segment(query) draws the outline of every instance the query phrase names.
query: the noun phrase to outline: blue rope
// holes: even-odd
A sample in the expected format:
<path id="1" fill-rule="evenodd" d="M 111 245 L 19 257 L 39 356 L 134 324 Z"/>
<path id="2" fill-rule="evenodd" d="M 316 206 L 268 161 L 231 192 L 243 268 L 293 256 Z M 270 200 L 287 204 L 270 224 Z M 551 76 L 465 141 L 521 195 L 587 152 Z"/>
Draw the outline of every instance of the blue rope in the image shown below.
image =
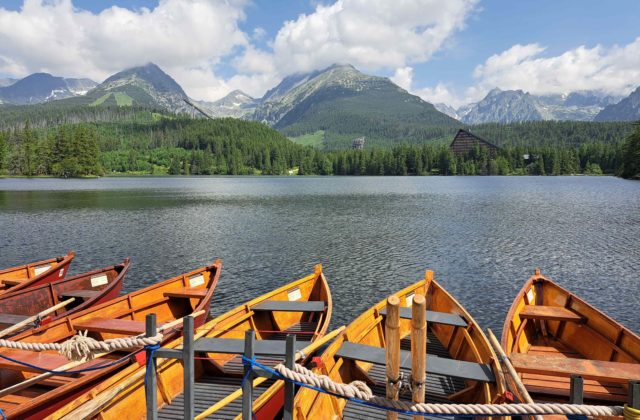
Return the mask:
<path id="1" fill-rule="evenodd" d="M 247 369 L 245 373 L 241 382 L 241 388 L 244 389 L 244 385 L 246 380 L 248 380 L 251 373 L 252 373 L 254 364 L 257 365 L 259 364 L 256 361 L 255 357 L 251 359 L 247 358 L 243 355 L 242 358 L 242 362 L 245 367 L 250 365 L 251 369 Z M 256 416 L 254 412 L 252 411 L 251 416 L 252 414 L 252 420 L 256 420 Z"/>
<path id="2" fill-rule="evenodd" d="M 146 370 L 144 380 L 145 387 L 147 383 L 147 380 L 150 370 L 153 369 L 153 361 L 155 352 L 161 347 L 159 343 L 154 345 L 148 345 L 144 347 L 144 349 L 149 351 L 147 354 L 146 366 Z"/>
<path id="3" fill-rule="evenodd" d="M 0 407 L 0 415 L 2 419 L 3 420 L 7 420 L 7 418 L 3 410 Z"/>
<path id="4" fill-rule="evenodd" d="M 422 416 L 425 417 L 452 417 L 452 414 L 439 414 L 423 413 L 391 408 L 355 398 L 347 397 L 327 391 L 323 389 L 287 378 L 268 366 L 263 365 L 253 359 L 246 358 L 243 354 L 242 359 L 243 364 L 246 364 L 257 367 L 282 380 L 287 381 L 301 387 L 307 388 L 322 393 L 347 400 L 359 404 L 382 410 L 395 412 L 401 414 Z M 480 417 L 495 416 L 495 414 L 489 413 L 484 413 L 480 414 L 475 414 L 465 415 L 462 417 Z M 519 415 L 538 415 L 535 413 L 523 413 Z"/>
<path id="5" fill-rule="evenodd" d="M 3 355 L 0 354 L 0 358 L 4 359 L 11 362 L 27 367 L 31 368 L 38 371 L 51 373 L 54 374 L 73 374 L 86 372 L 98 370 L 107 368 L 121 363 L 137 353 L 143 349 L 141 349 L 129 355 L 123 357 L 111 363 L 106 364 L 82 369 L 61 371 L 47 369 Z"/>

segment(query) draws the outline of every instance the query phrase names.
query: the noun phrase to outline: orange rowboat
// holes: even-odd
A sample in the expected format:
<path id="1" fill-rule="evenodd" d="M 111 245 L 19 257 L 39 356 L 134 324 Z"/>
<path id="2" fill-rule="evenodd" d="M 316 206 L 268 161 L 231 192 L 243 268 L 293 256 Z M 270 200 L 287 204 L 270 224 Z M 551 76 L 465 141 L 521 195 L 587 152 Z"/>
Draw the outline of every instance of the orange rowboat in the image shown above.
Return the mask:
<path id="1" fill-rule="evenodd" d="M 640 337 L 600 311 L 546 277 L 536 270 L 535 274 L 528 280 L 513 302 L 504 324 L 501 344 L 534 401 L 547 402 L 569 402 L 570 376 L 579 375 L 584 379 L 584 402 L 593 404 L 612 405 L 627 402 L 628 381 L 640 379 Z"/>
<path id="2" fill-rule="evenodd" d="M 206 266 L 60 319 L 13 337 L 14 341 L 46 343 L 65 341 L 81 332 L 87 331 L 90 337 L 100 341 L 111 338 L 136 336 L 145 332 L 145 318 L 147 314 L 155 313 L 159 327 L 195 312 L 203 312 L 193 320 L 196 326 L 202 325 L 208 313 L 211 299 L 220 275 L 221 263 L 217 261 L 212 265 Z M 104 365 L 109 367 L 96 370 L 64 375 L 42 376 L 42 371 L 14 362 L 8 358 L 50 370 L 59 370 L 69 364 L 68 360 L 54 351 L 34 352 L 24 350 L 0 349 L 0 407 L 9 419 L 40 419 L 72 401 L 120 370 L 138 362 L 134 356 L 135 350 L 128 349 L 109 353 L 73 368 L 74 371 Z M 164 342 L 169 342 L 179 334 L 179 327 L 164 331 Z M 38 382 L 33 383 L 35 376 Z"/>
<path id="3" fill-rule="evenodd" d="M 36 321 L 36 326 L 52 321 L 115 298 L 119 295 L 125 275 L 129 267 L 129 258 L 120 264 L 81 274 L 72 277 L 9 293 L 0 296 L 0 330 L 19 323 L 52 307 L 73 297 L 73 301 L 42 319 Z M 27 324 L 22 329 L 32 328 L 33 324 Z"/>
<path id="4" fill-rule="evenodd" d="M 20 290 L 30 287 L 48 283 L 64 278 L 68 270 L 69 266 L 76 253 L 70 251 L 67 255 L 24 265 L 0 270 L 0 295 L 10 292 L 14 292 Z"/>

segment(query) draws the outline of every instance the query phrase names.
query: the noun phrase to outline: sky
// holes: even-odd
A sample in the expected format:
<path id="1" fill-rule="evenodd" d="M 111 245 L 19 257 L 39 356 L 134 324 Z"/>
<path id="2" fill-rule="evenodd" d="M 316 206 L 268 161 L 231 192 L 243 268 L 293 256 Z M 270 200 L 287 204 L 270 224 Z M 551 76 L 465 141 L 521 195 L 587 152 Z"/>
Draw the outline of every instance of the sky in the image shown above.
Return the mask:
<path id="1" fill-rule="evenodd" d="M 174 78 L 192 98 L 213 101 L 237 88 L 257 98 L 287 75 L 321 69 L 335 63 L 349 63 L 365 73 L 389 77 L 398 85 L 432 103 L 445 103 L 456 107 L 482 99 L 491 88 L 520 89 L 533 94 L 561 94 L 582 90 L 595 90 L 622 97 L 640 85 L 640 0 L 398 0 L 41 0 L 0 0 L 0 77 L 20 78 L 38 71 L 66 77 L 88 77 L 98 82 L 125 68 L 154 62 Z"/>

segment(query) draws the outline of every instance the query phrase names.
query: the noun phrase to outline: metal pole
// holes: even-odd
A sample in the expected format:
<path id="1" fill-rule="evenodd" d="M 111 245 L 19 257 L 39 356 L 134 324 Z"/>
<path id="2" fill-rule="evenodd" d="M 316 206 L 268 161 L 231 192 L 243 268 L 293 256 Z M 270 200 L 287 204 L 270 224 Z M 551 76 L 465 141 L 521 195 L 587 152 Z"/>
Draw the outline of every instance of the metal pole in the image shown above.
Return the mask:
<path id="1" fill-rule="evenodd" d="M 628 406 L 635 409 L 640 409 L 640 381 L 634 380 L 629 382 L 628 401 Z"/>
<path id="2" fill-rule="evenodd" d="M 157 403 L 157 388 L 156 363 L 150 350 L 146 350 L 147 367 L 145 386 L 146 402 L 147 420 L 157 420 L 158 416 Z M 145 333 L 146 337 L 152 337 L 156 335 L 156 315 L 152 313 L 146 316 L 146 331 Z"/>
<path id="3" fill-rule="evenodd" d="M 242 386 L 243 393 L 242 402 L 242 420 L 252 420 L 253 384 L 253 371 L 252 366 L 245 365 L 244 370 L 244 380 Z M 254 359 L 254 350 L 255 332 L 252 330 L 247 330 L 245 334 L 244 352 L 244 356 L 249 359 Z"/>
<path id="4" fill-rule="evenodd" d="M 191 316 L 186 316 L 183 321 L 183 363 L 184 385 L 184 420 L 190 420 L 195 417 L 194 408 L 194 352 L 194 318 Z"/>
<path id="5" fill-rule="evenodd" d="M 572 375 L 570 379 L 570 395 L 569 404 L 583 404 L 583 388 L 584 382 L 582 377 L 578 375 Z"/>
<path id="6" fill-rule="evenodd" d="M 285 381 L 284 388 L 285 395 L 283 420 L 293 420 L 293 412 L 295 393 L 295 387 L 293 383 Z M 296 336 L 293 334 L 288 334 L 286 338 L 286 349 L 285 366 L 290 369 L 294 368 L 296 348 Z"/>

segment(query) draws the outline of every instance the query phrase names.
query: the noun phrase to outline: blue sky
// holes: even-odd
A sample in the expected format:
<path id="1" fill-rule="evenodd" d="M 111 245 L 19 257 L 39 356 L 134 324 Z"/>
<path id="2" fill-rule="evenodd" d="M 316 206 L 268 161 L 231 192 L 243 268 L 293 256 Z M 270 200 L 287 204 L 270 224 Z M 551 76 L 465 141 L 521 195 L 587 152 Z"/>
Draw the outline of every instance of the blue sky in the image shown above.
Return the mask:
<path id="1" fill-rule="evenodd" d="M 47 71 L 65 76 L 86 76 L 98 79 L 143 60 L 157 62 L 197 99 L 214 99 L 237 87 L 257 97 L 287 74 L 321 68 L 334 61 L 349 62 L 366 72 L 390 77 L 398 84 L 432 102 L 445 102 L 457 105 L 480 99 L 490 88 L 519 89 L 541 94 L 596 89 L 622 96 L 640 83 L 640 0 L 601 1 L 411 0 L 404 2 L 350 0 L 318 1 L 291 0 L 257 1 L 164 0 L 160 3 L 150 0 L 97 1 L 93 0 L 0 0 L 0 75 L 18 77 L 37 71 Z M 43 33 L 40 41 L 33 32 L 35 28 Z"/>

